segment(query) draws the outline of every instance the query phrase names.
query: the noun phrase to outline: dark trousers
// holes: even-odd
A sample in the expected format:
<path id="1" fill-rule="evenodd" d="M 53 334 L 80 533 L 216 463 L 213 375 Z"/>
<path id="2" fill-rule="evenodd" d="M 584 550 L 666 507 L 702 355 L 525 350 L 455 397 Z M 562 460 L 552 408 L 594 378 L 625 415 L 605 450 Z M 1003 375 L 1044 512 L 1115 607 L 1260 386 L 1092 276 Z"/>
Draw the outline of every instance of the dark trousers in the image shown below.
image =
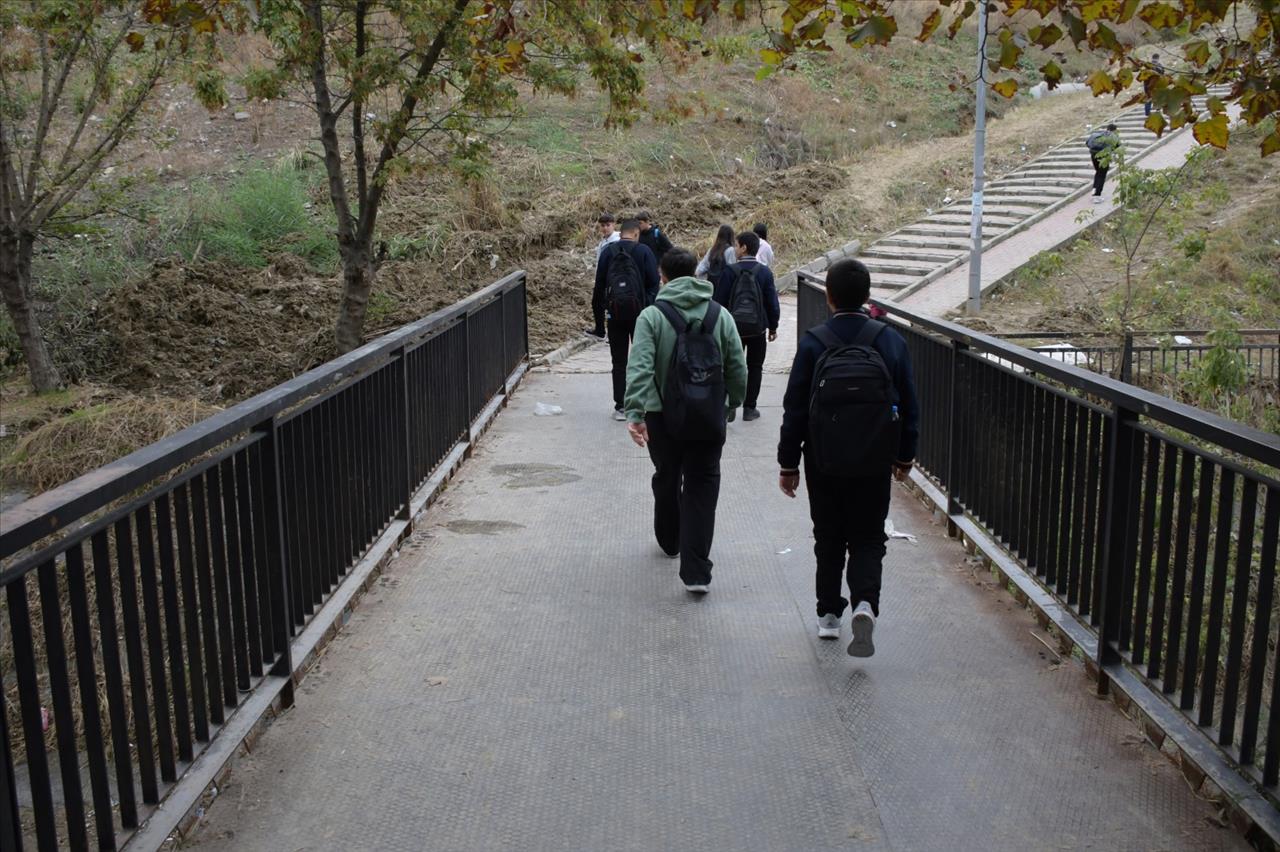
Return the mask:
<path id="1" fill-rule="evenodd" d="M 1093 183 L 1094 193 L 1095 196 L 1100 196 L 1110 167 L 1101 165 L 1097 156 L 1091 153 L 1091 158 L 1095 171 Z"/>
<path id="2" fill-rule="evenodd" d="M 746 395 L 744 401 L 744 408 L 756 408 L 762 381 L 762 374 L 767 348 L 767 336 L 763 334 L 743 339 L 748 373 Z"/>
<path id="3" fill-rule="evenodd" d="M 666 429 L 661 412 L 646 414 L 649 453 L 655 469 L 652 479 L 654 502 L 654 531 L 659 546 L 666 552 L 680 554 L 680 579 L 687 584 L 705 584 L 710 581 L 712 565 L 709 555 L 712 543 L 720 483 L 720 463 L 723 441 L 684 441 L 671 436 Z"/>
<path id="4" fill-rule="evenodd" d="M 833 479 L 814 472 L 812 465 L 806 462 L 805 471 L 815 543 L 816 570 L 815 581 L 817 615 L 841 615 L 848 604 L 854 606 L 866 600 L 878 616 L 883 560 L 887 538 L 884 529 L 890 502 L 890 479 L 888 475 L 868 478 Z M 847 566 L 849 600 L 843 597 L 841 588 Z"/>
<path id="5" fill-rule="evenodd" d="M 625 392 L 627 364 L 630 342 L 634 332 L 637 318 L 633 316 L 611 317 L 607 320 L 607 334 L 612 364 L 612 377 L 614 404 L 615 409 L 622 409 Z"/>

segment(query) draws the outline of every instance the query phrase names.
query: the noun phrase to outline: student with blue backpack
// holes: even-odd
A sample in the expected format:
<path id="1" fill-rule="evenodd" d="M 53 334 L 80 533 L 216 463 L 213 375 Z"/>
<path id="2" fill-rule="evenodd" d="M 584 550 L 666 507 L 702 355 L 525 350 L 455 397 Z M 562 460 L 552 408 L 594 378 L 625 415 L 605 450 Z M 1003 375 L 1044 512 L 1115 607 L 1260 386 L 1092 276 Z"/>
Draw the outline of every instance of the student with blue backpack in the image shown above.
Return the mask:
<path id="1" fill-rule="evenodd" d="M 733 318 L 711 299 L 711 283 L 694 277 L 698 258 L 686 249 L 674 247 L 665 254 L 660 264 L 663 286 L 654 304 L 639 314 L 627 369 L 625 406 L 630 435 L 638 446 L 647 447 L 655 470 L 651 482 L 654 499 L 654 533 L 664 555 L 680 559 L 679 576 L 688 592 L 697 595 L 708 593 L 712 566 L 710 555 L 720 483 L 720 458 L 726 434 L 727 411 L 741 404 L 746 386 L 746 363 Z"/>
<path id="2" fill-rule="evenodd" d="M 827 302 L 833 316 L 800 337 L 784 400 L 784 412 L 778 452 L 780 490 L 793 499 L 799 486 L 802 456 L 814 533 L 816 566 L 815 583 L 819 638 L 838 639 L 845 607 L 852 605 L 850 656 L 869 657 L 874 653 L 873 632 L 879 608 L 883 556 L 887 539 L 884 529 L 890 503 L 890 478 L 904 479 L 914 463 L 919 431 L 919 410 L 909 354 L 904 338 L 888 324 L 872 318 L 865 308 L 870 292 L 870 274 L 858 260 L 846 259 L 831 265 L 826 276 Z M 847 559 L 848 600 L 841 594 Z"/>
<path id="3" fill-rule="evenodd" d="M 726 266 L 717 280 L 713 298 L 728 311 L 733 318 L 745 349 L 748 374 L 746 395 L 743 404 L 743 421 L 752 421 L 761 417 L 757 406 L 768 342 L 776 339 L 780 315 L 780 306 L 773 273 L 757 256 L 761 244 L 760 237 L 752 231 L 745 231 L 737 235 L 736 262 Z M 735 412 L 731 411 L 729 419 L 733 421 Z"/>
<path id="4" fill-rule="evenodd" d="M 656 259 L 650 249 L 639 242 L 641 227 L 637 219 L 627 219 L 620 224 L 620 239 L 605 246 L 598 257 L 592 303 L 597 329 L 603 327 L 609 343 L 612 366 L 614 420 L 625 421 L 623 406 L 628 352 L 639 314 L 656 299 L 660 283 Z"/>

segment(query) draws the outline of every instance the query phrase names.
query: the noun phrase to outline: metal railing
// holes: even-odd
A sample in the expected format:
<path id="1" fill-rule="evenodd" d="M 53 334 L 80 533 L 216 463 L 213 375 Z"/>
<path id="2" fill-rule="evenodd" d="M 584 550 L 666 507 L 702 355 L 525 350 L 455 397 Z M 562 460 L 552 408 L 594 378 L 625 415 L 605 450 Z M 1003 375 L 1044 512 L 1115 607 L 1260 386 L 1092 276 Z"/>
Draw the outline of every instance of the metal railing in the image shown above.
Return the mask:
<path id="1" fill-rule="evenodd" d="M 945 496 L 950 517 L 966 516 L 996 541 L 1097 636 L 1100 671 L 1126 666 L 1188 719 L 1274 803 L 1280 772 L 1280 711 L 1280 678 L 1276 677 L 1280 631 L 1276 541 L 1280 532 L 1280 438 L 965 328 L 916 313 L 891 302 L 875 302 L 893 317 L 911 352 L 922 412 L 918 464 Z M 799 284 L 798 327 L 800 334 L 828 317 L 820 279 L 802 273 Z"/>
<path id="2" fill-rule="evenodd" d="M 520 374 L 528 355 L 525 274 L 518 271 L 466 299 L 61 487 L 37 496 L 0 517 L 0 583 L 4 590 L 0 648 L 12 663 L 0 673 L 0 849 L 17 849 L 33 834 L 38 848 L 114 848 L 208 745 L 231 714 L 268 681 L 287 691 L 293 671 L 290 643 L 394 520 L 408 519 L 415 492 L 470 434 L 474 424 Z M 50 752 L 55 756 L 61 783 L 51 777 Z"/>
<path id="3" fill-rule="evenodd" d="M 992 335 L 1002 340 L 1013 341 L 1065 363 L 1146 385 L 1144 378 L 1176 378 L 1199 363 L 1200 358 L 1217 347 L 1207 339 L 1208 330 L 1188 330 L 1127 332 L 1121 335 L 1098 332 L 1031 332 Z M 1272 382 L 1280 381 L 1280 329 L 1250 329 L 1238 331 L 1242 342 L 1225 348 L 1239 358 L 1247 374 L 1254 379 Z"/>

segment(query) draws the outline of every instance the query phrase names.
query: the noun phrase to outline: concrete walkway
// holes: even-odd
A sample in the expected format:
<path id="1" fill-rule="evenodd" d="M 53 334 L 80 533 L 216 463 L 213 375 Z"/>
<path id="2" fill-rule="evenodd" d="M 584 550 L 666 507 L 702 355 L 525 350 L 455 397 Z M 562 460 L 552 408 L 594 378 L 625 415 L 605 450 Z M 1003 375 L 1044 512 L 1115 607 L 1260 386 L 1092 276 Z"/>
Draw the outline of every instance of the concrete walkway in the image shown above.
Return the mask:
<path id="1" fill-rule="evenodd" d="M 773 458 L 784 375 L 766 375 L 761 421 L 732 424 L 725 452 L 711 595 L 689 597 L 652 540 L 648 458 L 610 418 L 608 376 L 586 367 L 599 353 L 591 349 L 556 372 L 535 372 L 302 685 L 295 708 L 274 723 L 214 801 L 193 842 L 206 850 L 450 850 L 1241 849 L 1242 840 L 1210 823 L 1210 810 L 1109 702 L 1094 698 L 1078 663 L 1058 660 L 1038 639 L 1035 622 L 971 563 L 939 522 L 905 491 L 895 490 L 892 521 L 919 542 L 891 541 L 876 657 L 858 662 L 814 634 L 810 529 L 805 502 L 779 495 Z M 562 405 L 562 416 L 534 416 L 537 401 Z M 775 363 L 787 361 L 790 344 L 780 340 Z"/>

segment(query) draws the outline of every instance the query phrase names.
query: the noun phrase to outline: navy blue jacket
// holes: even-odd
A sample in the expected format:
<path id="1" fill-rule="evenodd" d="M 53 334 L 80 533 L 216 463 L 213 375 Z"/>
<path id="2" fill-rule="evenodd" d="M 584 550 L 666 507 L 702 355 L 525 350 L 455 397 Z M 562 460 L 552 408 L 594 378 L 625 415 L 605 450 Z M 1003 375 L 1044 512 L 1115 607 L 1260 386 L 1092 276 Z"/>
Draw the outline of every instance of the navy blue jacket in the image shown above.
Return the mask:
<path id="1" fill-rule="evenodd" d="M 808 414 L 814 370 L 826 347 L 814 336 L 805 332 L 800 338 L 784 398 L 784 411 L 778 453 L 779 466 L 785 470 L 799 469 L 803 445 L 808 437 Z M 899 408 L 902 424 L 898 461 L 914 461 L 918 443 L 920 414 L 909 353 L 904 338 L 890 325 L 876 337 L 873 346 L 880 353 L 893 380 L 899 396 Z M 847 343 L 853 343 L 862 325 L 869 317 L 864 311 L 835 314 L 825 325 L 839 338 Z"/>
<path id="2" fill-rule="evenodd" d="M 658 262 L 674 245 L 659 226 L 653 224 L 649 230 L 640 232 L 639 243 L 650 249 Z"/>
<path id="3" fill-rule="evenodd" d="M 769 331 L 776 331 L 779 323 L 780 315 L 779 297 L 776 288 L 774 275 L 770 268 L 758 262 L 755 258 L 751 257 L 725 267 L 720 274 L 718 280 L 714 282 L 713 299 L 724 307 L 728 308 L 733 285 L 737 278 L 739 271 L 744 267 L 752 269 L 760 286 L 767 318 L 767 323 Z"/>
<path id="4" fill-rule="evenodd" d="M 599 257 L 595 277 L 592 304 L 598 330 L 603 328 L 607 282 L 607 273 L 610 262 L 618 251 L 628 251 L 639 269 L 646 293 L 646 305 L 652 305 L 659 291 L 660 283 L 657 262 L 649 248 L 635 241 L 621 239 L 607 245 Z"/>

